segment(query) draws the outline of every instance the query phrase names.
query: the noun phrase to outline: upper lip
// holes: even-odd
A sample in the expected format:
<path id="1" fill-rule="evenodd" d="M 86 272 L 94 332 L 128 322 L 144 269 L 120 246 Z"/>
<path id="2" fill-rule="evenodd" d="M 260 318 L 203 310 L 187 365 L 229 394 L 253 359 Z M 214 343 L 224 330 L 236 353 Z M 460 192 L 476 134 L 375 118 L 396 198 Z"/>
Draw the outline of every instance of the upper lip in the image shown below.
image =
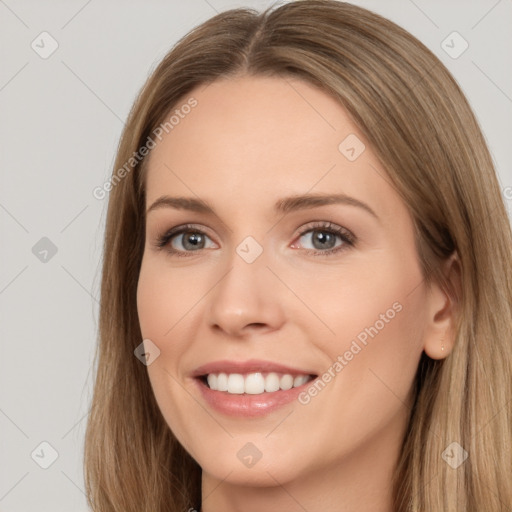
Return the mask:
<path id="1" fill-rule="evenodd" d="M 192 377 L 198 377 L 213 373 L 217 374 L 220 373 L 235 373 L 242 374 L 260 372 L 271 372 L 295 375 L 315 375 L 313 372 L 280 364 L 270 361 L 254 359 L 244 361 L 222 360 L 207 363 L 197 368 L 191 373 Z"/>

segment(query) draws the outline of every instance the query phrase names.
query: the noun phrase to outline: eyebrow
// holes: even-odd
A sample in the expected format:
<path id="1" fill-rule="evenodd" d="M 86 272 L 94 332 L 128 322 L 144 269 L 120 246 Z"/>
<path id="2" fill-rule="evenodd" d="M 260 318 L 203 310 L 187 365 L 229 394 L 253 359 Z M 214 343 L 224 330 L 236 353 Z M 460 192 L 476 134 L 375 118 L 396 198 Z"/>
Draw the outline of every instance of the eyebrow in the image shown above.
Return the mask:
<path id="1" fill-rule="evenodd" d="M 282 198 L 277 201 L 274 206 L 275 214 L 284 213 L 334 204 L 342 204 L 357 207 L 362 209 L 373 216 L 377 219 L 379 218 L 372 208 L 365 203 L 355 198 L 342 194 L 307 194 L 305 195 L 298 195 Z M 147 209 L 146 214 L 154 210 L 167 207 L 182 210 L 186 210 L 204 214 L 215 215 L 215 211 L 206 201 L 191 197 L 172 197 L 167 195 L 163 195 L 153 202 L 153 204 Z"/>

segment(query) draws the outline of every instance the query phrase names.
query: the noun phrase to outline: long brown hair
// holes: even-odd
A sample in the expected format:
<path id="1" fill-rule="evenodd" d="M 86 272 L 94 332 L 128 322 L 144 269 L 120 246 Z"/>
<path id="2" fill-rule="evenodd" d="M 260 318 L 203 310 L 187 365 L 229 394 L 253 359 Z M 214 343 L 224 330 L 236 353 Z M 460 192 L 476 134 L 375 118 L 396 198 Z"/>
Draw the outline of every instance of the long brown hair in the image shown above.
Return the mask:
<path id="1" fill-rule="evenodd" d="M 86 433 L 84 468 L 88 501 L 95 512 L 183 511 L 201 506 L 201 469 L 173 436 L 156 403 L 145 367 L 134 355 L 134 350 L 142 341 L 136 306 L 136 292 L 145 239 L 144 157 L 128 168 L 125 163 L 147 143 L 153 132 L 195 87 L 235 74 L 300 78 L 321 88 L 340 102 L 365 136 L 409 209 L 416 228 L 418 252 L 426 282 L 443 282 L 439 265 L 455 252 L 459 257 L 461 273 L 460 314 L 454 350 L 445 360 L 432 360 L 423 352 L 416 378 L 416 395 L 393 484 L 396 512 L 510 511 L 512 507 L 512 235 L 493 163 L 475 116 L 457 83 L 437 57 L 411 34 L 390 21 L 361 7 L 332 0 L 300 0 L 258 12 L 251 9 L 234 9 L 214 16 L 181 39 L 154 70 L 134 103 L 120 142 L 111 181 L 104 244 L 99 333 L 94 394 Z M 455 470 L 443 459 L 443 451 L 455 441 L 469 454 L 467 460 Z"/>

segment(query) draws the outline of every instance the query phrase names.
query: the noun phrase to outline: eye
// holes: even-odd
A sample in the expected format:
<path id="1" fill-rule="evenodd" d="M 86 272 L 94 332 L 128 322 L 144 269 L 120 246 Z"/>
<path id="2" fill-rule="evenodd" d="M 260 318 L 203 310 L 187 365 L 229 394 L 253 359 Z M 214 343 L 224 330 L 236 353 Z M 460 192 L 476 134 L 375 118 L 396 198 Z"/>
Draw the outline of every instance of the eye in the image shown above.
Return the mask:
<path id="1" fill-rule="evenodd" d="M 316 256 L 323 256 L 347 250 L 355 244 L 356 238 L 350 231 L 345 228 L 333 224 L 329 222 L 316 222 L 308 226 L 300 232 L 299 236 L 301 241 L 300 245 L 301 249 L 304 243 L 303 239 L 311 238 L 313 249 L 306 249 L 306 253 L 311 253 Z M 161 249 L 165 247 L 168 252 L 172 255 L 181 256 L 191 256 L 193 252 L 199 252 L 204 249 L 213 247 L 206 245 L 207 240 L 211 240 L 209 236 L 202 230 L 190 224 L 173 228 L 158 237 L 155 244 L 157 248 Z M 292 248 L 297 248 L 297 244 L 292 244 Z"/>
<path id="2" fill-rule="evenodd" d="M 205 244 L 207 239 L 211 239 L 201 230 L 191 225 L 184 225 L 173 228 L 157 238 L 156 245 L 159 248 L 168 247 L 168 251 L 179 256 L 187 256 L 186 253 L 195 252 L 207 248 Z"/>
<path id="3" fill-rule="evenodd" d="M 306 252 L 311 252 L 315 255 L 326 255 L 342 251 L 354 246 L 356 238 L 350 231 L 340 226 L 337 226 L 328 222 L 319 222 L 309 226 L 308 229 L 304 230 L 300 233 L 301 247 L 305 242 L 301 241 L 309 238 L 314 248 Z M 291 247 L 297 247 L 294 243 Z M 340 243 L 336 244 L 338 239 Z"/>

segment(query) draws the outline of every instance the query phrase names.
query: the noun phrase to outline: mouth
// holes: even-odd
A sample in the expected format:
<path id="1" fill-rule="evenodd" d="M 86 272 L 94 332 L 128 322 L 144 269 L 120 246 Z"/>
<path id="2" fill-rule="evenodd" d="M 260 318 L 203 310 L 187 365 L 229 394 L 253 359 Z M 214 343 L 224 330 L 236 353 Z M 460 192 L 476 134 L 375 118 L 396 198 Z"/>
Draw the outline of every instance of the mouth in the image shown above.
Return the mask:
<path id="1" fill-rule="evenodd" d="M 199 394 L 208 406 L 224 415 L 242 417 L 252 417 L 263 416 L 295 401 L 310 383 L 317 378 L 317 374 L 305 369 L 294 368 L 267 361 L 255 360 L 240 362 L 223 360 L 207 364 L 196 369 L 191 376 L 196 383 Z"/>
<path id="2" fill-rule="evenodd" d="M 213 391 L 224 392 L 228 394 L 237 395 L 245 394 L 254 395 L 259 395 L 284 391 L 300 387 L 315 379 L 318 375 L 310 374 L 304 374 L 294 375 L 290 373 L 265 372 L 241 373 L 228 373 L 221 372 L 217 373 L 210 373 L 197 377 L 203 384 Z"/>

